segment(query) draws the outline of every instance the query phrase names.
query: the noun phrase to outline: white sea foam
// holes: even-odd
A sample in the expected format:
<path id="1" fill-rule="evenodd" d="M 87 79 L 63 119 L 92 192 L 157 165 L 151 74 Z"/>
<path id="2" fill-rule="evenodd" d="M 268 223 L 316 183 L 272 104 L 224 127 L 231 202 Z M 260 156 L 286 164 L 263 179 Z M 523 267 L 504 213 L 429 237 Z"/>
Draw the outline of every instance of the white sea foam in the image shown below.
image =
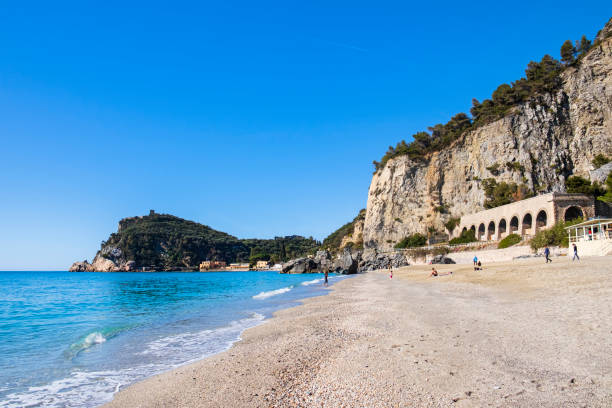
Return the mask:
<path id="1" fill-rule="evenodd" d="M 291 287 L 285 287 L 283 288 L 277 289 L 272 291 L 262 292 L 252 297 L 254 299 L 260 299 L 258 300 L 264 299 L 281 294 L 288 292 L 293 288 Z"/>
<path id="2" fill-rule="evenodd" d="M 191 355 L 193 361 L 224 350 L 230 347 L 236 341 L 240 339 L 240 334 L 246 329 L 254 326 L 263 321 L 266 317 L 258 313 L 253 313 L 250 317 L 235 321 L 233 321 L 227 325 L 219 328 L 202 330 L 197 332 L 189 332 L 163 337 L 150 342 L 141 354 L 152 354 L 156 356 L 167 358 L 170 356 Z"/>
<path id="3" fill-rule="evenodd" d="M 7 408 L 37 407 L 42 406 L 52 408 L 79 407 L 96 407 L 110 401 L 115 393 L 125 386 L 161 372 L 195 361 L 226 350 L 236 341 L 240 340 L 241 333 L 246 329 L 257 325 L 266 318 L 261 314 L 253 313 L 250 317 L 233 322 L 223 327 L 163 337 L 148 343 L 142 354 L 152 354 L 159 363 L 150 363 L 117 370 L 99 371 L 74 371 L 67 377 L 42 386 L 30 387 L 27 391 L 9 394 L 0 403 L 0 407 Z M 81 344 L 98 344 L 107 340 L 100 333 L 94 332 L 87 336 Z"/>
<path id="4" fill-rule="evenodd" d="M 301 283 L 301 285 L 306 286 L 317 284 L 323 281 L 323 279 L 313 279 L 315 280 L 306 281 Z"/>
<path id="5" fill-rule="evenodd" d="M 107 341 L 105 340 L 108 340 L 104 337 L 102 333 L 98 332 L 94 332 L 90 334 L 84 339 L 84 340 L 83 344 L 85 348 L 91 347 L 92 345 L 99 344 Z"/>

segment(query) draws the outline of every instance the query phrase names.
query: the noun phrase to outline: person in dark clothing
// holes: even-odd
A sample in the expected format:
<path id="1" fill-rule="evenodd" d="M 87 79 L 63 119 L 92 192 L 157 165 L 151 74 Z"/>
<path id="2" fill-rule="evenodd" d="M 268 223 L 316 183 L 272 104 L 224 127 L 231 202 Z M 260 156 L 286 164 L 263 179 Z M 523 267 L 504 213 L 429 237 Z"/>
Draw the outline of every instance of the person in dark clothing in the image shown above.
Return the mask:
<path id="1" fill-rule="evenodd" d="M 571 245 L 573 245 L 573 249 L 574 255 L 572 259 L 573 262 L 576 259 L 580 260 L 579 255 L 578 257 L 577 247 L 575 243 L 573 244 Z"/>
<path id="2" fill-rule="evenodd" d="M 552 262 L 552 259 L 550 259 L 550 251 L 548 247 L 546 247 L 544 251 L 545 259 L 546 259 L 546 263 L 551 262 Z"/>

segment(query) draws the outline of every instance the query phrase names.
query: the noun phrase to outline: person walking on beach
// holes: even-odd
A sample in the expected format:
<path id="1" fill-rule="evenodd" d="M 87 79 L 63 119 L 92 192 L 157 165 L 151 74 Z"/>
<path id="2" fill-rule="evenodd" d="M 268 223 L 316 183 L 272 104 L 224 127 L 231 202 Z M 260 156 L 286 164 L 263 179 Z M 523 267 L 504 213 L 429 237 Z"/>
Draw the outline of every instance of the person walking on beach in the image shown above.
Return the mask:
<path id="1" fill-rule="evenodd" d="M 478 262 L 478 260 L 477 256 L 474 256 L 473 261 L 474 266 L 476 266 Z"/>
<path id="2" fill-rule="evenodd" d="M 548 247 L 545 247 L 544 253 L 546 261 L 546 263 L 551 262 L 552 262 L 552 259 L 550 259 L 550 251 Z"/>
<path id="3" fill-rule="evenodd" d="M 572 260 L 573 262 L 576 259 L 580 260 L 579 255 L 578 257 L 577 247 L 575 243 L 571 245 L 573 245 L 573 250 L 574 254 Z"/>
<path id="4" fill-rule="evenodd" d="M 329 269 L 325 268 L 324 273 L 324 286 L 327 287 L 328 285 L 328 270 Z"/>
<path id="5" fill-rule="evenodd" d="M 388 267 L 390 275 L 390 279 L 394 278 L 393 277 L 392 263 L 390 261 L 388 264 Z"/>

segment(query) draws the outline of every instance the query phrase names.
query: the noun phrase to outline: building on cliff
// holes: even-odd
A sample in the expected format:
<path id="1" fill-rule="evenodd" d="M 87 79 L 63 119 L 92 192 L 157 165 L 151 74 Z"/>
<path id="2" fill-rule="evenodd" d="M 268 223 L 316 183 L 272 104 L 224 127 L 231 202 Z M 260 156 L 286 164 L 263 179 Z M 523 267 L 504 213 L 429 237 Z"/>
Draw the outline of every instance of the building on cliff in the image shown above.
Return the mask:
<path id="1" fill-rule="evenodd" d="M 526 237 L 535 235 L 539 230 L 548 228 L 560 221 L 567 221 L 579 218 L 587 219 L 598 215 L 596 207 L 594 198 L 583 194 L 549 193 L 463 216 L 458 227 L 453 232 L 453 236 L 458 236 L 464 231 L 470 229 L 474 231 L 477 239 L 483 241 L 502 239 L 510 234 L 516 234 Z"/>

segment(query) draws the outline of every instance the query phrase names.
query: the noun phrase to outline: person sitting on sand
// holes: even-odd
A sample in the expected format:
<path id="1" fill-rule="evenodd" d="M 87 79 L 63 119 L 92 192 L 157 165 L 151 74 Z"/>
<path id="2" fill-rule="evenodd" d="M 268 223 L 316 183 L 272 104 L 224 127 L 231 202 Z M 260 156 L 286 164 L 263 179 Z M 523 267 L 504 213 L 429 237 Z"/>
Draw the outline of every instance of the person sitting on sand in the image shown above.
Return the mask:
<path id="1" fill-rule="evenodd" d="M 474 268 L 475 271 L 482 270 L 482 265 L 480 260 L 478 262 L 477 260 L 477 264 L 476 262 Z"/>
<path id="2" fill-rule="evenodd" d="M 438 271 L 433 267 L 432 266 L 432 271 L 430 276 L 433 277 L 437 277 L 438 275 Z"/>

